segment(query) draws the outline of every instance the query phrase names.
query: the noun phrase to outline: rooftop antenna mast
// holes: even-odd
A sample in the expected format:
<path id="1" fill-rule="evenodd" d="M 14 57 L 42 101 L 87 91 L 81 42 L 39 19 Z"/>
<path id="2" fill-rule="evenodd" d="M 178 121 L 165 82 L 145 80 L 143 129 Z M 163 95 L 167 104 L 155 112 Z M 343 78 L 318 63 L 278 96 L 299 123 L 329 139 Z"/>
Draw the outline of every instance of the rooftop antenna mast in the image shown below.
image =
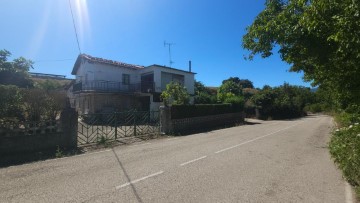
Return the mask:
<path id="1" fill-rule="evenodd" d="M 176 44 L 174 43 L 167 43 L 165 40 L 164 43 L 164 47 L 168 46 L 169 52 L 169 67 L 171 67 L 174 62 L 172 61 L 171 52 L 171 46 Z"/>

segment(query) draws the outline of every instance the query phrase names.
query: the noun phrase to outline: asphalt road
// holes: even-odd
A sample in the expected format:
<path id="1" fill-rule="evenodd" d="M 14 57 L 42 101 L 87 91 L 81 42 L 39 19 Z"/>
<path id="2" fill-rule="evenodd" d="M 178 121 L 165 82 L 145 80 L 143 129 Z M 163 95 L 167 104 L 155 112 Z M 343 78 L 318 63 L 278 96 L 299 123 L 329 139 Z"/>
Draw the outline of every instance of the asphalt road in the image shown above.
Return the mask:
<path id="1" fill-rule="evenodd" d="M 325 116 L 311 116 L 306 118 L 289 121 L 256 121 L 258 124 L 241 126 L 181 137 L 164 138 L 126 146 L 120 146 L 115 148 L 82 155 L 15 166 L 0 169 L 0 202 L 323 202 L 345 202 L 352 198 L 346 192 L 346 184 L 330 158 L 327 147 L 329 132 L 332 127 L 332 118 Z"/>

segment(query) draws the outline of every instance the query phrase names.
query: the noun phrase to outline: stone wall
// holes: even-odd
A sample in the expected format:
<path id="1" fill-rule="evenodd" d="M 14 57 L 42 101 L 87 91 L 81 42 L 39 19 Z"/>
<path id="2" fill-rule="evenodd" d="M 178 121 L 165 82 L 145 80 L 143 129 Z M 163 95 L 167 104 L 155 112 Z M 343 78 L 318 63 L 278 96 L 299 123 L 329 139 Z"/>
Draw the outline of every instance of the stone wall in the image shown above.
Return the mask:
<path id="1" fill-rule="evenodd" d="M 0 155 L 7 155 L 23 153 L 43 151 L 46 150 L 53 150 L 59 147 L 69 149 L 77 147 L 77 125 L 78 123 L 76 110 L 69 108 L 62 111 L 61 116 L 59 121 L 53 122 L 47 122 L 40 124 L 39 123 L 36 125 L 33 123 L 29 125 L 25 124 L 9 126 L 4 125 L 0 126 Z"/>

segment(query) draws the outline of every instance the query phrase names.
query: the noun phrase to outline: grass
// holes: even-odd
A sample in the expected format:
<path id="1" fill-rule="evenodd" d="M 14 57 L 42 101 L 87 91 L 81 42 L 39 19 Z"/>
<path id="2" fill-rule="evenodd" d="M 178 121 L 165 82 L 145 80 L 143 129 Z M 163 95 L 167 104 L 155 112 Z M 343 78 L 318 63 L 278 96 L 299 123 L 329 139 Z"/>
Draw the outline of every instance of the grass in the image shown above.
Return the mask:
<path id="1" fill-rule="evenodd" d="M 331 140 L 329 144 L 330 153 L 334 160 L 334 161 L 343 172 L 343 176 L 355 189 L 358 198 L 360 199 L 360 125 L 358 122 L 360 119 L 359 114 L 354 114 L 342 112 L 334 116 L 339 128 L 333 131 Z"/>

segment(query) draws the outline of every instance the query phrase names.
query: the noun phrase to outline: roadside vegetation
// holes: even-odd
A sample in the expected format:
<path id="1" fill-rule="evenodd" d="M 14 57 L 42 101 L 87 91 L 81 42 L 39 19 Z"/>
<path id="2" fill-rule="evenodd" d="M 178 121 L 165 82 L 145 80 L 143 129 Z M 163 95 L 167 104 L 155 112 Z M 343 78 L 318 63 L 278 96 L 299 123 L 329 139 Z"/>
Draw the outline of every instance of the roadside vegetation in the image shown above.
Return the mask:
<path id="1" fill-rule="evenodd" d="M 334 130 L 332 138 L 329 144 L 331 154 L 335 161 L 343 172 L 343 176 L 355 187 L 359 196 L 360 178 L 360 137 L 359 133 L 360 91 L 360 35 L 359 16 L 360 6 L 359 1 L 350 0 L 336 1 L 319 0 L 315 1 L 303 0 L 272 0 L 265 3 L 265 9 L 259 13 L 252 24 L 247 28 L 247 32 L 243 37 L 243 47 L 251 51 L 247 57 L 251 61 L 257 54 L 264 58 L 271 56 L 275 50 L 280 54 L 281 59 L 291 65 L 290 71 L 303 73 L 305 81 L 311 82 L 313 86 L 318 87 L 314 102 L 306 106 L 306 110 L 316 112 L 331 112 L 337 122 L 338 128 Z"/>
<path id="2" fill-rule="evenodd" d="M 344 177 L 350 184 L 354 186 L 357 194 L 358 198 L 360 198 L 360 124 L 360 106 L 353 105 L 342 111 L 335 114 L 335 119 L 338 127 L 334 130 L 332 138 L 329 144 L 330 152 L 335 161 L 343 172 Z"/>
<path id="3" fill-rule="evenodd" d="M 63 87 L 60 83 L 50 80 L 41 80 L 37 81 L 32 79 L 29 74 L 29 70 L 32 68 L 33 62 L 22 57 L 15 59 L 12 61 L 7 61 L 11 54 L 8 50 L 0 50 L 0 126 L 5 122 L 10 122 L 29 121 L 33 122 L 49 120 L 55 120 L 59 115 L 65 105 L 66 97 Z"/>

